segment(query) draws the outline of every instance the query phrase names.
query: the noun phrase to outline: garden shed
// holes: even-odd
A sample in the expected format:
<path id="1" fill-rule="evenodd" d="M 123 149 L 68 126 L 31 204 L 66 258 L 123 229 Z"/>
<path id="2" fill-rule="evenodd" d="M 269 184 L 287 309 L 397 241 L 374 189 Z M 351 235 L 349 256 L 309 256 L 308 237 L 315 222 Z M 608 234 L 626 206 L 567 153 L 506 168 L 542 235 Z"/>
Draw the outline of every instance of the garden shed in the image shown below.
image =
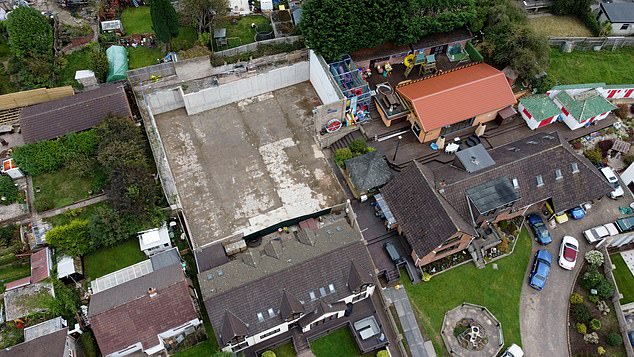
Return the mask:
<path id="1" fill-rule="evenodd" d="M 128 64 L 128 58 L 127 49 L 122 46 L 111 46 L 106 50 L 106 54 L 108 59 L 109 65 L 109 69 L 107 78 L 107 82 L 111 82 L 120 80 L 124 80 L 127 78 Z"/>

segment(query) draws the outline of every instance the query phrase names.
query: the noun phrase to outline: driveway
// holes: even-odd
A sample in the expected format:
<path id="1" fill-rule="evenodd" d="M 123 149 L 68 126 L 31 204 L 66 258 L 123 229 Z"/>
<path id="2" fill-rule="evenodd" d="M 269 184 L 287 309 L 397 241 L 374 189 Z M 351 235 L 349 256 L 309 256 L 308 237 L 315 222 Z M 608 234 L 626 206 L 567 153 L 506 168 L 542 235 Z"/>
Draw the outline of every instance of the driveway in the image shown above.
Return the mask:
<path id="1" fill-rule="evenodd" d="M 578 221 L 570 220 L 563 224 L 559 224 L 554 228 L 549 228 L 554 242 L 546 247 L 553 257 L 553 263 L 545 289 L 540 292 L 530 288 L 527 282 L 529 273 L 532 266 L 535 252 L 542 247 L 533 241 L 533 254 L 525 274 L 526 280 L 522 288 L 520 310 L 520 324 L 523 347 L 527 357 L 552 356 L 568 356 L 568 340 L 567 333 L 568 329 L 567 310 L 569 296 L 576 276 L 580 270 L 581 260 L 586 252 L 591 249 L 583 237 L 582 232 L 592 227 L 611 222 L 622 216 L 618 210 L 618 206 L 628 206 L 632 201 L 632 197 L 626 188 L 626 196 L 616 200 L 612 200 L 606 197 L 596 201 L 583 219 Z M 561 239 L 566 235 L 573 236 L 579 241 L 580 251 L 575 269 L 571 271 L 563 270 L 557 263 Z M 518 341 L 507 341 L 511 343 Z"/>

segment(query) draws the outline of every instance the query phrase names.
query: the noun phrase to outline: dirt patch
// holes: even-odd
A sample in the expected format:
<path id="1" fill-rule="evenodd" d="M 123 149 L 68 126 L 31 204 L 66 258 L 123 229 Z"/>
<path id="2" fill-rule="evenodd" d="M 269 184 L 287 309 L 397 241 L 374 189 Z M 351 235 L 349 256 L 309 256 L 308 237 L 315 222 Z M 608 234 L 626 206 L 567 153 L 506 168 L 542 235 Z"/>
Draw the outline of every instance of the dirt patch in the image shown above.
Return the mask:
<path id="1" fill-rule="evenodd" d="M 529 24 L 536 32 L 545 36 L 564 37 L 570 36 L 579 37 L 587 37 L 592 36 L 592 33 L 580 20 L 575 17 L 569 16 L 558 16 L 551 15 L 547 16 L 542 16 L 529 18 Z"/>

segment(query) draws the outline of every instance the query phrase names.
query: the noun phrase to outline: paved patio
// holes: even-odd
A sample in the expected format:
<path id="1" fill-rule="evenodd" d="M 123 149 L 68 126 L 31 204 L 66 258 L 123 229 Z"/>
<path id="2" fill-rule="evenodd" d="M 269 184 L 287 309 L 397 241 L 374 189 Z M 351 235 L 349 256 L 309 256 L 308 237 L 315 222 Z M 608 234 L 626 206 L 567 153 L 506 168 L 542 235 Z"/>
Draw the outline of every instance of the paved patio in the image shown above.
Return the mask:
<path id="1" fill-rule="evenodd" d="M 634 275 L 634 250 L 629 250 L 620 253 L 628 267 L 631 273 Z"/>
<path id="2" fill-rule="evenodd" d="M 467 303 L 463 304 L 451 310 L 446 313 L 443 321 L 442 334 L 443 340 L 451 355 L 465 357 L 492 357 L 497 356 L 504 344 L 501 325 L 497 319 L 484 307 Z M 461 335 L 471 339 L 468 346 L 477 345 L 477 347 L 467 349 L 459 342 L 459 337 L 454 335 L 454 330 L 460 322 L 466 320 L 470 321 L 470 329 Z"/>

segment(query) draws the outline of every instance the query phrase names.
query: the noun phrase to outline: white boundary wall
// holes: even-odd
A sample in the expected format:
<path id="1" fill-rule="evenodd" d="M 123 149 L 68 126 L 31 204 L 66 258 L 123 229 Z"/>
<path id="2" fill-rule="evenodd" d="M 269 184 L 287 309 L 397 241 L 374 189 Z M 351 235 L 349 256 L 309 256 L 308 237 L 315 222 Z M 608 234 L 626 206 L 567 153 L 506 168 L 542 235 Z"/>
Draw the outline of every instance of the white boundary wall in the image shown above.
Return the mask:
<path id="1" fill-rule="evenodd" d="M 192 115 L 259 95 L 303 82 L 309 80 L 309 62 L 303 61 L 286 67 L 278 68 L 272 70 L 255 76 L 227 83 L 216 87 L 212 87 L 193 93 L 183 95 L 183 100 L 188 115 Z"/>
<path id="2" fill-rule="evenodd" d="M 321 56 L 316 55 L 313 50 L 310 50 L 309 60 L 310 62 L 310 81 L 319 97 L 324 105 L 339 101 L 344 98 L 344 97 L 337 85 L 335 84 L 327 70 L 327 65 Z"/>
<path id="3" fill-rule="evenodd" d="M 310 81 L 322 103 L 329 104 L 342 101 L 343 96 L 338 88 L 334 83 L 326 69 L 326 65 L 323 59 L 310 51 L 310 61 L 299 62 L 288 66 L 273 69 L 269 71 L 213 87 L 209 87 L 197 92 L 185 94 L 180 86 L 173 88 L 162 90 L 146 95 L 145 98 L 154 115 L 160 114 L 182 108 L 186 109 L 188 115 L 192 115 L 266 93 L 307 81 Z"/>

